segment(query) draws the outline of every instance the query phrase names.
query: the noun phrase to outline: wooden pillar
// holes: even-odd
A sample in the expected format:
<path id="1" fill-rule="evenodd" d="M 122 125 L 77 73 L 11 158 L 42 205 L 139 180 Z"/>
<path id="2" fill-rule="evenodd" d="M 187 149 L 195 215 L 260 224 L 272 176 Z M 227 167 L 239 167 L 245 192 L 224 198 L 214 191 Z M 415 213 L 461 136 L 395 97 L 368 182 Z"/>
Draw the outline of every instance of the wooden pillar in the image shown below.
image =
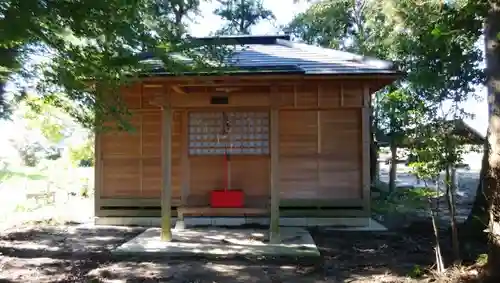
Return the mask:
<path id="1" fill-rule="evenodd" d="M 99 217 L 100 215 L 101 207 L 100 203 L 101 197 L 100 198 L 102 187 L 102 161 L 101 142 L 101 138 L 100 140 L 101 135 L 100 131 L 95 130 L 94 135 L 95 140 L 94 141 L 94 204 L 95 208 L 94 212 L 94 216 Z"/>
<path id="2" fill-rule="evenodd" d="M 270 115 L 270 127 L 271 135 L 270 139 L 271 171 L 270 177 L 271 187 L 271 208 L 270 231 L 270 243 L 280 243 L 280 239 L 279 218 L 280 220 L 279 209 L 280 201 L 279 196 L 280 192 L 279 191 L 280 176 L 279 169 L 279 110 L 272 108 Z"/>
<path id="3" fill-rule="evenodd" d="M 172 239 L 171 228 L 171 201 L 172 179 L 171 175 L 172 161 L 171 155 L 172 135 L 172 110 L 168 107 L 163 107 L 162 110 L 162 181 L 161 208 L 161 239 L 165 241 L 169 241 Z"/>
<path id="4" fill-rule="evenodd" d="M 189 119 L 187 111 L 183 111 L 181 115 L 181 148 L 182 152 L 181 153 L 181 187 L 182 193 L 181 198 L 181 202 L 183 206 L 188 206 L 189 186 L 190 181 L 189 170 L 190 169 L 189 162 L 189 133 L 188 135 L 189 127 Z"/>
<path id="5" fill-rule="evenodd" d="M 181 192 L 182 190 L 181 199 L 181 203 L 183 207 L 188 206 L 189 186 L 190 177 L 189 176 L 189 171 L 190 169 L 188 156 L 189 148 L 189 139 L 188 132 L 189 128 L 188 123 L 188 111 L 183 111 L 181 115 L 181 178 Z M 175 225 L 175 229 L 180 230 L 185 229 L 185 224 L 184 220 L 183 213 L 181 213 L 181 209 L 177 206 L 177 217 Z"/>
<path id="6" fill-rule="evenodd" d="M 361 110 L 361 128 L 362 132 L 361 136 L 362 160 L 362 172 L 361 176 L 362 180 L 362 192 L 364 212 L 366 216 L 370 215 L 371 192 L 370 167 L 370 145 L 371 141 L 370 136 L 371 131 L 370 116 L 371 112 L 370 99 L 370 90 L 368 85 L 365 85 L 363 92 L 363 107 Z"/>

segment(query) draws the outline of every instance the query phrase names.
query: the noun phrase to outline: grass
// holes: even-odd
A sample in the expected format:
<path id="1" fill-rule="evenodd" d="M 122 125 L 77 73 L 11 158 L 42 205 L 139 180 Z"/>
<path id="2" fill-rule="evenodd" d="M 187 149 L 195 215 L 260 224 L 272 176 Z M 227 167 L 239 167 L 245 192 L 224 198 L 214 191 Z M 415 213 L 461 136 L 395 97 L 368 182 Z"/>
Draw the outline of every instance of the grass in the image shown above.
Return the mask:
<path id="1" fill-rule="evenodd" d="M 412 189 L 398 188 L 397 190 L 391 193 L 388 193 L 382 190 L 379 190 L 379 197 L 372 200 L 372 208 L 373 212 L 381 214 L 392 213 L 407 213 L 412 212 L 419 209 L 424 209 L 428 207 L 428 197 L 435 197 L 436 192 L 430 188 L 418 188 Z"/>
<path id="2" fill-rule="evenodd" d="M 47 175 L 42 173 L 38 168 L 30 168 L 24 167 L 26 168 L 16 168 L 18 169 L 6 168 L 0 170 L 0 182 L 4 182 L 13 179 L 27 179 L 36 181 L 40 180 L 44 180 L 47 179 Z"/>

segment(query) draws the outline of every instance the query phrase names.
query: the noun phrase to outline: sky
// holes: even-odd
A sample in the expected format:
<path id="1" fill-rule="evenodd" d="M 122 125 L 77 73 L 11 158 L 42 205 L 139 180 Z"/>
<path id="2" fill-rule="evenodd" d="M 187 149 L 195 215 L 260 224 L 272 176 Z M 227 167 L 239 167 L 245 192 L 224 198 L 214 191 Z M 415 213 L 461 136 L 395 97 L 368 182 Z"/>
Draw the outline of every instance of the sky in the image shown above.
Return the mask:
<path id="1" fill-rule="evenodd" d="M 305 0 L 299 1 L 295 5 L 293 0 L 264 0 L 263 3 L 264 7 L 272 11 L 276 18 L 276 22 L 267 22 L 269 21 L 262 22 L 252 28 L 252 33 L 256 35 L 262 35 L 275 34 L 279 32 L 278 26 L 289 23 L 293 19 L 295 15 L 303 11 L 305 11 L 310 4 Z M 207 36 L 211 32 L 215 31 L 221 27 L 223 23 L 221 19 L 212 13 L 218 6 L 216 0 L 211 2 L 203 2 L 200 7 L 201 14 L 196 23 L 190 25 L 190 33 L 194 36 Z"/>

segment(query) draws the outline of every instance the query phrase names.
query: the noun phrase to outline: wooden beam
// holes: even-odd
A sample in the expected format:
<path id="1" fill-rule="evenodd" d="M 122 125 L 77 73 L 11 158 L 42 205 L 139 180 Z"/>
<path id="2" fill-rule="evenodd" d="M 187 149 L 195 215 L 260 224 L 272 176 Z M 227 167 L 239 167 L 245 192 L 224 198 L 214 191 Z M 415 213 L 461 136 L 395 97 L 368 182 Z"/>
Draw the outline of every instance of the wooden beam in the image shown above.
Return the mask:
<path id="1" fill-rule="evenodd" d="M 297 208 L 309 208 L 316 207 L 328 209 L 329 208 L 350 208 L 355 207 L 362 208 L 364 203 L 361 198 L 353 199 L 340 199 L 324 198 L 322 199 L 280 199 L 280 205 L 281 209 L 292 207 Z M 100 205 L 103 207 L 137 207 L 141 208 L 154 207 L 160 207 L 161 203 L 160 198 L 140 198 L 136 197 L 124 198 L 117 198 L 119 197 L 112 198 L 100 197 Z M 251 203 L 250 207 L 259 206 L 268 206 L 270 202 L 269 196 L 246 196 L 246 202 Z M 171 206 L 174 207 L 180 206 L 182 203 L 180 198 L 174 197 L 171 202 Z"/>
<path id="2" fill-rule="evenodd" d="M 310 208 L 315 207 L 328 209 L 326 208 L 351 208 L 355 207 L 360 208 L 364 206 L 364 202 L 361 198 L 351 199 L 334 199 L 326 197 L 322 199 L 280 199 L 280 206 L 282 209 L 287 207 L 302 208 Z"/>
<path id="3" fill-rule="evenodd" d="M 363 107 L 368 108 L 366 107 L 370 108 L 371 106 L 371 91 L 369 85 L 365 84 L 363 94 L 363 99 L 362 101 Z"/>
<path id="4" fill-rule="evenodd" d="M 371 216 L 361 209 L 282 209 L 280 211 L 280 217 L 334 217 L 369 217 Z M 120 208 L 116 209 L 102 209 L 98 217 L 151 217 L 158 218 L 161 214 L 160 209 L 133 209 Z M 262 214 L 254 214 L 246 213 L 245 217 L 258 217 Z M 179 216 L 176 210 L 172 210 L 172 217 L 177 216 L 177 221 L 179 221 Z M 232 216 L 227 214 L 223 216 Z M 242 213 L 236 213 L 237 215 Z"/>
<path id="5" fill-rule="evenodd" d="M 295 111 L 317 111 L 324 110 L 322 111 L 336 110 L 341 109 L 340 107 L 336 106 L 321 107 L 311 106 L 300 106 L 296 107 L 288 106 L 284 106 L 280 108 L 280 110 Z M 344 106 L 346 107 L 342 107 L 342 109 L 360 109 L 363 107 L 361 106 Z"/>
<path id="6" fill-rule="evenodd" d="M 186 92 L 181 88 L 182 87 L 178 85 L 174 85 L 170 87 L 177 93 L 182 94 L 186 94 Z"/>
<path id="7" fill-rule="evenodd" d="M 162 110 L 162 181 L 161 208 L 161 239 L 165 241 L 169 241 L 172 239 L 171 228 L 171 205 L 172 183 L 172 158 L 171 154 L 172 140 L 172 111 L 170 107 L 163 107 Z"/>
<path id="8" fill-rule="evenodd" d="M 202 76 L 198 75 L 188 76 L 164 76 L 152 74 L 151 76 L 143 77 L 141 79 L 142 81 L 150 83 L 159 83 L 166 82 L 174 84 L 182 85 L 202 83 L 205 84 L 217 84 L 235 82 L 247 83 L 252 82 L 263 83 L 269 81 L 274 81 L 274 83 L 281 84 L 290 82 L 307 81 L 322 81 L 326 80 L 331 81 L 335 80 L 342 81 L 350 81 L 357 82 L 361 80 L 370 80 L 374 82 L 380 81 L 380 85 L 384 86 L 403 76 L 400 74 L 369 74 L 363 75 L 359 74 L 345 75 L 331 74 L 333 75 L 315 75 L 293 74 L 264 74 L 260 75 L 256 74 L 244 75 L 210 75 Z"/>
<path id="9" fill-rule="evenodd" d="M 155 93 L 152 98 L 148 101 L 149 104 L 154 106 L 163 107 L 170 104 L 170 96 L 165 95 L 163 92 L 159 92 L 161 93 Z M 169 93 L 168 90 L 167 93 Z"/>
<path id="10" fill-rule="evenodd" d="M 156 209 L 150 209 L 146 210 L 142 209 L 126 209 L 120 208 L 118 209 L 101 209 L 100 213 L 100 217 L 154 217 L 158 218 L 161 214 L 160 208 Z M 173 215 L 175 215 L 175 211 L 174 210 Z"/>
<path id="11" fill-rule="evenodd" d="M 339 217 L 370 217 L 364 210 L 360 209 L 299 209 L 301 208 L 293 209 L 285 209 L 281 208 L 280 213 L 280 217 Z"/>
<path id="12" fill-rule="evenodd" d="M 363 104 L 364 106 L 361 110 L 361 123 L 362 137 L 361 141 L 362 153 L 362 186 L 363 206 L 365 211 L 370 212 L 370 204 L 371 200 L 370 191 L 370 145 L 371 141 L 370 136 L 371 131 L 370 118 L 370 114 L 371 110 L 369 101 L 370 93 L 369 85 L 365 85 L 363 93 Z"/>
<path id="13" fill-rule="evenodd" d="M 158 84 L 144 83 L 143 86 L 145 88 L 163 88 L 163 84 Z"/>
<path id="14" fill-rule="evenodd" d="M 238 81 L 220 82 L 216 81 L 186 82 L 177 85 L 183 87 L 208 87 L 212 88 L 225 87 L 261 87 L 284 86 L 291 86 L 296 83 L 292 81 L 280 83 L 279 84 L 272 81 L 251 81 L 245 80 L 247 81 Z"/>
<path id="15" fill-rule="evenodd" d="M 130 198 L 108 197 L 101 197 L 100 202 L 101 207 L 135 207 L 142 208 L 161 207 L 161 197 L 153 198 L 129 197 Z M 176 207 L 181 205 L 181 199 L 178 197 L 173 197 L 171 203 L 171 207 Z"/>
<path id="16" fill-rule="evenodd" d="M 140 109 L 129 109 L 128 111 L 133 115 L 144 113 L 146 114 L 149 113 L 157 113 L 161 111 L 161 108 L 157 107 L 159 108 Z"/>
<path id="17" fill-rule="evenodd" d="M 271 186 L 271 208 L 270 231 L 270 243 L 280 243 L 279 215 L 280 197 L 279 186 L 280 182 L 279 161 L 279 109 L 271 109 L 270 122 L 270 129 L 271 133 L 270 142 L 271 168 L 270 176 Z"/>

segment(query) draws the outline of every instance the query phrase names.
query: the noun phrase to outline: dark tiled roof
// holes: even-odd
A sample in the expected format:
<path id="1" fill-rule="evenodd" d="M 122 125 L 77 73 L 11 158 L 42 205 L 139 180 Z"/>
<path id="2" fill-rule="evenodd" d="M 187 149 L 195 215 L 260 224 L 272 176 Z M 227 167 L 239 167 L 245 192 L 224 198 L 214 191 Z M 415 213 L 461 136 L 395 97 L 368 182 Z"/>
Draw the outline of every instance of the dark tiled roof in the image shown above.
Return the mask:
<path id="1" fill-rule="evenodd" d="M 211 44 L 216 43 L 235 47 L 230 58 L 226 58 L 226 62 L 235 69 L 231 68 L 231 73 L 242 71 L 253 73 L 271 72 L 288 73 L 301 73 L 307 75 L 328 75 L 385 74 L 400 74 L 391 62 L 362 56 L 351 53 L 294 42 L 286 34 L 277 36 L 233 36 L 192 38 L 202 44 Z M 168 74 L 168 70 L 163 69 L 160 61 L 155 59 L 152 54 L 144 53 L 139 56 L 155 67 L 153 72 L 159 74 Z M 189 58 L 178 58 L 187 62 Z"/>

